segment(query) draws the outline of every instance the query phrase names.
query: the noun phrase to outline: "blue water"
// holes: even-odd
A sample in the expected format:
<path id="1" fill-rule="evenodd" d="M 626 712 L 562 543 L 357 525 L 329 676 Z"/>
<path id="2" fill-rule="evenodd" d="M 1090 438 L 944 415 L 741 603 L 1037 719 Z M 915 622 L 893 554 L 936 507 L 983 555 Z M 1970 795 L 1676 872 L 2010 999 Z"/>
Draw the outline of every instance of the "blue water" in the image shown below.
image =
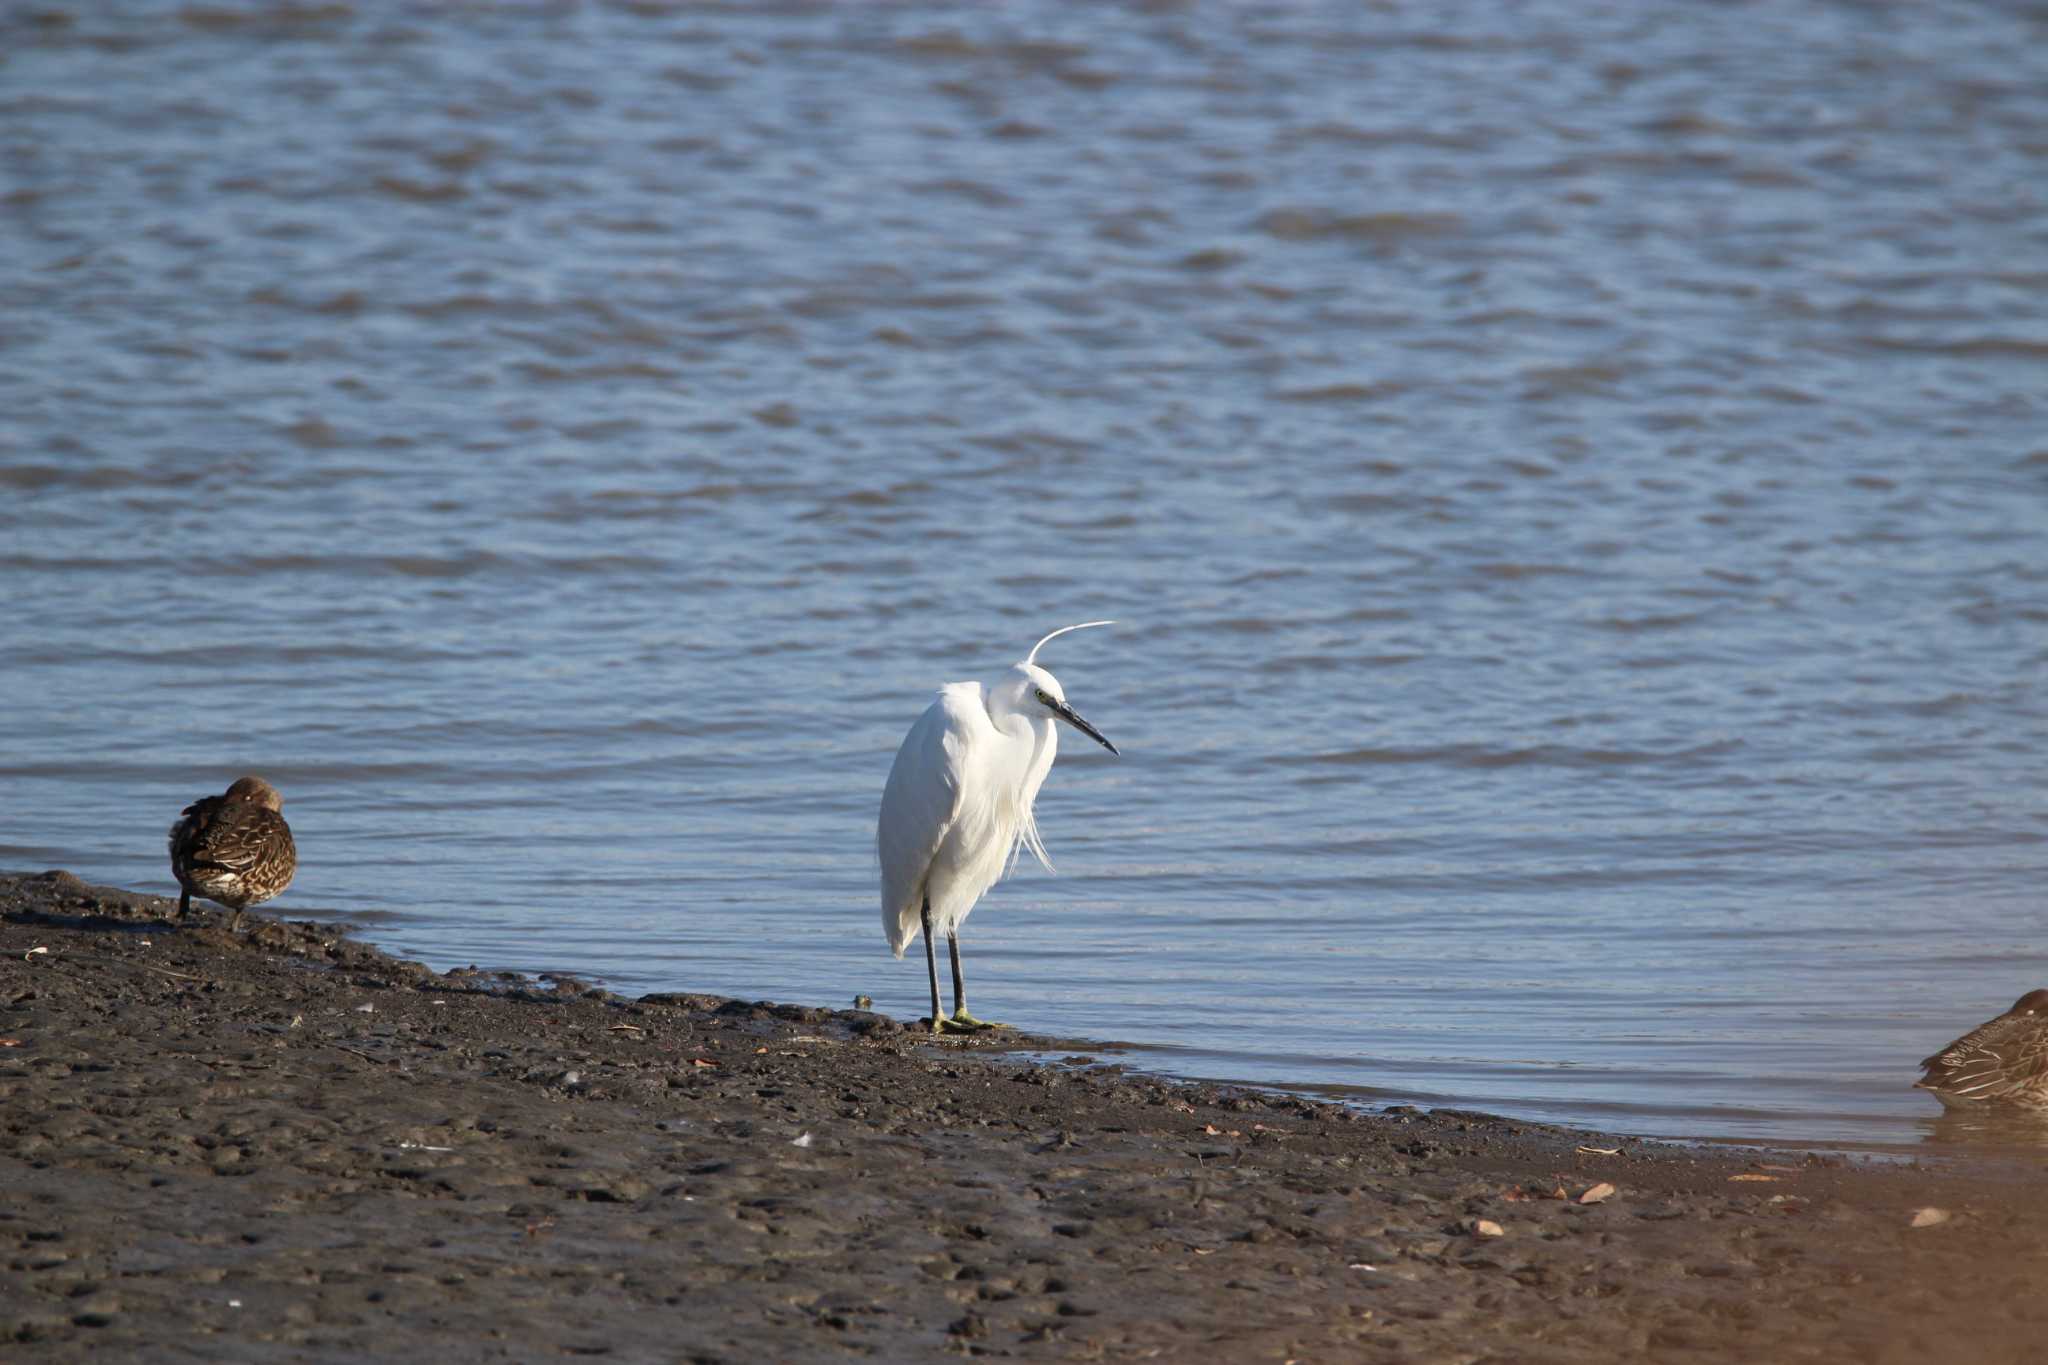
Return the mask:
<path id="1" fill-rule="evenodd" d="M 1053 643 L 1043 658 L 1123 757 L 1070 738 L 1038 804 L 1057 878 L 1027 867 L 981 904 L 963 937 L 976 1012 L 1044 1032 L 1134 1042 L 1142 1063 L 1181 1073 L 1684 1135 L 1901 1147 L 1944 1138 L 1916 1060 L 2047 980 L 2048 777 L 2048 20 L 2020 6 L 1243 6 L 1189 5 L 336 7 L 84 5 L 0 17 L 0 864 L 170 891 L 162 831 L 185 803 L 255 770 L 284 790 L 303 868 L 278 913 L 345 919 L 405 956 L 597 977 L 622 990 L 689 989 L 921 1014 L 923 963 L 890 959 L 878 923 L 872 820 L 897 741 L 942 681 L 995 674 L 1053 626 L 1105 616 L 1121 624 Z"/>

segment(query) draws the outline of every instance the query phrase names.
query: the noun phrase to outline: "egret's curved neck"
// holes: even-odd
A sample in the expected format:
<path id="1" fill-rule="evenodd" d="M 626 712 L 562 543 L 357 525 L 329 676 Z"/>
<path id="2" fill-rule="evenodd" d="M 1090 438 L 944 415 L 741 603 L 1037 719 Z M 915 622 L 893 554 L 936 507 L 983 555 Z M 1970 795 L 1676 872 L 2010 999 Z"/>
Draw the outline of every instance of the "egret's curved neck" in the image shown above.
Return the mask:
<path id="1" fill-rule="evenodd" d="M 1041 743 L 1054 726 L 1049 718 L 1034 717 L 1017 711 L 1003 711 L 991 714 L 991 721 L 997 729 L 1006 735 L 1023 740 L 1033 745 Z"/>
<path id="2" fill-rule="evenodd" d="M 1034 767 L 1040 766 L 1040 760 L 1049 765 L 1051 755 L 1056 753 L 1058 742 L 1058 726 L 1050 717 L 1036 719 L 1032 724 L 1034 747 Z"/>
<path id="3" fill-rule="evenodd" d="M 1014 736 L 1029 735 L 1034 729 L 1034 717 L 1024 712 L 1021 706 L 1026 683 L 1011 675 L 993 683 L 983 684 L 985 704 L 991 723 L 999 732 Z"/>
<path id="4" fill-rule="evenodd" d="M 986 704 L 991 725 L 1011 747 L 1009 759 L 1016 797 L 1028 812 L 1033 774 L 1057 742 L 1053 719 L 1022 708 L 1022 701 L 1030 681 L 1012 676 L 985 688 Z"/>

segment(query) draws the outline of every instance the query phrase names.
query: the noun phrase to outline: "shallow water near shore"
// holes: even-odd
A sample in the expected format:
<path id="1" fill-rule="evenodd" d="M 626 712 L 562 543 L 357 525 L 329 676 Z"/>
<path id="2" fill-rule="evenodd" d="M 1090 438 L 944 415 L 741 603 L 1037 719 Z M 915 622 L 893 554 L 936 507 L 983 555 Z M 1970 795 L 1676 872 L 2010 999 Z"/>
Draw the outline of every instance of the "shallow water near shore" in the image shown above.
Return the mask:
<path id="1" fill-rule="evenodd" d="M 939 682 L 994 673 L 1058 624 L 1119 620 L 1050 645 L 1044 660 L 1123 757 L 1069 739 L 1038 808 L 1058 877 L 1025 866 L 977 909 L 963 939 L 975 1012 L 1055 1035 L 1130 1040 L 1145 1067 L 1390 1102 L 1446 1104 L 1646 1134 L 1947 1150 L 1970 1134 L 1910 1087 L 1918 1059 L 2048 980 L 2048 703 L 2048 21 L 2019 6 L 1780 6 L 1637 13 L 1536 6 L 1453 16 L 1428 7 L 455 6 L 428 13 L 131 3 L 1 19 L 0 581 L 6 585 L 0 863 L 168 891 L 162 832 L 183 804 L 253 769 L 283 788 L 304 868 L 275 913 L 346 919 L 389 950 L 430 962 L 570 972 L 613 985 L 923 1012 L 924 963 L 889 959 L 877 921 L 871 822 L 895 745 Z"/>

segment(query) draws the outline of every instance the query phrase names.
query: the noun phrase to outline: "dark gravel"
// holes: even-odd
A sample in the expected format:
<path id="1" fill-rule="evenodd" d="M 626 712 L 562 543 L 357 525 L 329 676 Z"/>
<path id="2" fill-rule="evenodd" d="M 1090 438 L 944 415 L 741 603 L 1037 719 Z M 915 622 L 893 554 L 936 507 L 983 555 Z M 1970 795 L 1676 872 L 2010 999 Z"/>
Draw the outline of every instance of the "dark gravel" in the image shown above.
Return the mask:
<path id="1" fill-rule="evenodd" d="M 169 902 L 50 874 L 0 877 L 0 1358 L 311 1361 L 602 1358 L 636 1361 L 900 1361 L 976 1355 L 1110 1361 L 2038 1361 L 2048 1339 L 2048 1197 L 2038 1172 L 1942 1170 L 1663 1147 L 1455 1112 L 1364 1114 L 1307 1101 L 1032 1060 L 987 1042 L 935 1044 L 877 1014 L 676 995 L 628 999 L 567 982 L 428 971 L 317 926 L 252 916 L 238 938 L 209 913 L 175 926 Z"/>

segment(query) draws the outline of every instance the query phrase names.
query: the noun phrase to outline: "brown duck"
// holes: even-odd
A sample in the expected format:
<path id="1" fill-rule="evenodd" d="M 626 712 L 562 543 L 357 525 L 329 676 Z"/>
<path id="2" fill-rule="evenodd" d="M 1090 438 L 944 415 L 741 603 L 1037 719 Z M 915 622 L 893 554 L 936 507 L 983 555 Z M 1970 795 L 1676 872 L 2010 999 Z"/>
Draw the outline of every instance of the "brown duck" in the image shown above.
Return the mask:
<path id="1" fill-rule="evenodd" d="M 273 899 L 290 885 L 296 870 L 296 851 L 290 829 L 280 813 L 283 799 L 273 786 L 258 776 L 243 776 L 221 795 L 205 797 L 183 810 L 181 819 L 168 831 L 172 869 L 183 890 L 179 906 L 179 917 L 187 916 L 193 895 L 211 900 L 234 911 L 229 930 L 236 930 L 245 908 Z"/>
<path id="2" fill-rule="evenodd" d="M 1931 1090 L 1946 1108 L 1962 1108 L 1984 1103 L 2048 1110 L 2048 989 L 2037 989 L 2022 996 L 2009 1011 L 1983 1024 L 1923 1061 L 1924 1074 L 1915 1087 Z"/>

